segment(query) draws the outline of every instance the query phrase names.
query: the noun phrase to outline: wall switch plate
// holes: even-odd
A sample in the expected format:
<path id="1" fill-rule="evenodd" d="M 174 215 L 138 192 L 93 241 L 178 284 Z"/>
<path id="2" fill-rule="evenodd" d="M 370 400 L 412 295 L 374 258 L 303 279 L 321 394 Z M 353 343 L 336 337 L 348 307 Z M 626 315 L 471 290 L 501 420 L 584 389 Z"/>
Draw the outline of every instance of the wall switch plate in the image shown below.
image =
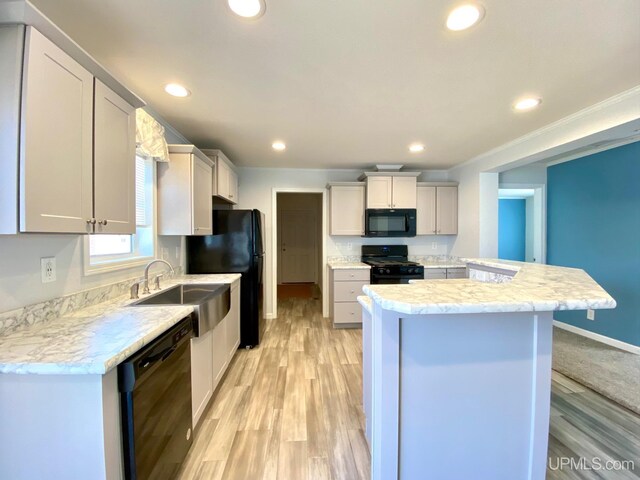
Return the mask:
<path id="1" fill-rule="evenodd" d="M 432 249 L 435 250 L 439 247 L 438 246 L 437 242 L 432 242 Z"/>
<path id="2" fill-rule="evenodd" d="M 180 261 L 181 259 L 181 247 L 176 246 L 175 249 L 175 256 L 176 260 Z"/>
<path id="3" fill-rule="evenodd" d="M 591 309 L 588 309 L 587 312 L 587 319 L 592 321 L 595 320 L 595 310 Z"/>
<path id="4" fill-rule="evenodd" d="M 56 262 L 55 257 L 45 257 L 41 259 L 41 277 L 42 283 L 50 283 L 56 281 Z"/>

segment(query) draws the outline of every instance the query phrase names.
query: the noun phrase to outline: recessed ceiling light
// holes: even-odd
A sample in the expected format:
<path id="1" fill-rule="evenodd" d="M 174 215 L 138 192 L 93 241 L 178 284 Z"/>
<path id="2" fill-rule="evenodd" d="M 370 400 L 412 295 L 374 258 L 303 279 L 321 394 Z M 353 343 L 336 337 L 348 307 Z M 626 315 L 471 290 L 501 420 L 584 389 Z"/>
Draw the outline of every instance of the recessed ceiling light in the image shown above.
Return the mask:
<path id="1" fill-rule="evenodd" d="M 409 151 L 412 153 L 417 153 L 422 152 L 425 150 L 425 146 L 421 144 L 414 143 L 409 146 Z"/>
<path id="2" fill-rule="evenodd" d="M 447 28 L 453 31 L 460 31 L 469 28 L 481 20 L 484 15 L 484 9 L 481 5 L 473 3 L 469 3 L 457 7 L 449 13 L 446 24 Z"/>
<path id="3" fill-rule="evenodd" d="M 241 17 L 247 19 L 254 19 L 258 18 L 264 14 L 266 7 L 264 0 L 227 0 L 228 5 L 232 12 Z"/>
<path id="4" fill-rule="evenodd" d="M 282 151 L 286 149 L 286 145 L 285 143 L 280 141 L 277 141 L 272 144 L 272 148 L 277 151 Z"/>
<path id="5" fill-rule="evenodd" d="M 535 108 L 541 104 L 542 100 L 541 98 L 533 97 L 527 97 L 519 100 L 514 103 L 513 108 L 518 111 L 526 111 Z"/>
<path id="6" fill-rule="evenodd" d="M 180 97 L 187 97 L 192 93 L 188 89 L 181 85 L 171 83 L 173 84 L 167 84 L 164 88 L 167 93 L 173 96 Z"/>

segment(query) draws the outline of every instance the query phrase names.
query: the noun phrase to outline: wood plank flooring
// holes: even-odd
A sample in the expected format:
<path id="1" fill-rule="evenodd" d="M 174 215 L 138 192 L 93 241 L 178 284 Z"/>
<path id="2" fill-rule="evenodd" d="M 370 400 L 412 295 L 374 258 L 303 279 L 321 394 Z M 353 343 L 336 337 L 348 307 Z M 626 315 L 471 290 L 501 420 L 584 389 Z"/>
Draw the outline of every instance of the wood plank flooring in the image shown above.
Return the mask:
<path id="1" fill-rule="evenodd" d="M 179 480 L 306 480 L 353 480 L 370 478 L 370 457 L 363 431 L 364 419 L 362 408 L 362 351 L 360 330 L 333 329 L 330 320 L 322 318 L 320 299 L 287 298 L 279 301 L 279 317 L 269 322 L 262 344 L 256 349 L 237 353 L 209 409 L 205 414 Z M 635 470 L 609 471 L 579 470 L 548 470 L 547 480 L 603 479 L 640 479 L 640 417 L 561 375 L 553 373 L 552 408 L 549 450 L 550 466 L 556 466 L 559 457 L 631 460 L 635 460 Z"/>

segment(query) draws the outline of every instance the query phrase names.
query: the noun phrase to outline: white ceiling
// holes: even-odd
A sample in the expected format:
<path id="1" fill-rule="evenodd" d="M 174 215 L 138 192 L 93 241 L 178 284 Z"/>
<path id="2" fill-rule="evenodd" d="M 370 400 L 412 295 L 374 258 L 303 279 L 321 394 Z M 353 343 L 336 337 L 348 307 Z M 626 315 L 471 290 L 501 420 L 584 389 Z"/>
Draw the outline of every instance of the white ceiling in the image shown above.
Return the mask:
<path id="1" fill-rule="evenodd" d="M 224 0 L 33 0 L 34 4 L 200 148 L 222 148 L 237 165 L 252 166 L 316 168 L 359 168 L 379 163 L 399 163 L 418 168 L 448 168 L 570 114 L 640 84 L 640 2 L 636 0 L 485 0 L 485 20 L 468 31 L 452 33 L 444 28 L 447 12 L 459 2 L 438 0 L 267 0 L 267 13 L 256 22 L 242 21 L 230 14 Z M 544 97 L 540 109 L 526 113 L 513 113 L 511 103 L 526 92 Z M 162 87 L 169 82 L 183 83 L 194 93 L 184 100 L 167 96 Z M 423 142 L 428 148 L 421 154 L 407 153 L 411 142 Z M 275 139 L 287 142 L 286 152 L 273 152 L 270 146 Z"/>

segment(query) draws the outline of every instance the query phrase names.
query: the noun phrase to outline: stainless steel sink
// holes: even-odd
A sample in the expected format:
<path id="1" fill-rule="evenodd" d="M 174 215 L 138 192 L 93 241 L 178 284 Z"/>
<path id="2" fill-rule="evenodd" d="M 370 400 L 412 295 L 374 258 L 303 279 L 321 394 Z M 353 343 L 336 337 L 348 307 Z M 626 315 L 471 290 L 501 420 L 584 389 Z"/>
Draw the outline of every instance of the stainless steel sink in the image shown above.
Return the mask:
<path id="1" fill-rule="evenodd" d="M 224 319 L 230 309 L 230 286 L 225 284 L 180 284 L 133 303 L 129 306 L 187 305 L 194 305 L 194 336 L 199 336 L 214 328 L 218 323 Z"/>

